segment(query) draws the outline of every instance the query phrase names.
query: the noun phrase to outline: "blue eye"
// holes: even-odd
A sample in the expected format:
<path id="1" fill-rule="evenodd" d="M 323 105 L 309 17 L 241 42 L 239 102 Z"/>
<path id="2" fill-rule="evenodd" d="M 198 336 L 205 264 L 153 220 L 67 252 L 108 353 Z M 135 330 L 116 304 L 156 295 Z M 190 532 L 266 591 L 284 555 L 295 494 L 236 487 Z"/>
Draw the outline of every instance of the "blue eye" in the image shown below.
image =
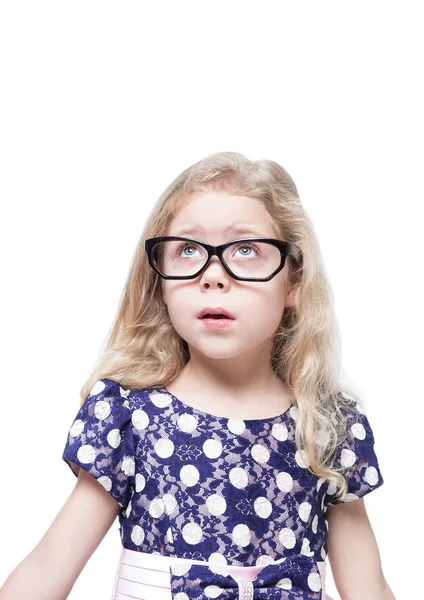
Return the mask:
<path id="1" fill-rule="evenodd" d="M 188 248 L 191 248 L 198 249 L 198 248 L 195 244 L 186 242 L 183 242 L 177 249 L 177 254 L 178 256 L 182 256 L 184 251 Z M 190 256 L 187 257 L 189 257 L 193 256 L 193 252 Z"/>
<path id="2" fill-rule="evenodd" d="M 235 249 L 238 250 L 241 248 L 248 248 L 249 250 L 253 250 L 259 257 L 261 253 L 259 250 L 255 245 L 243 243 L 244 244 L 241 244 Z M 248 258 L 250 257 L 250 254 L 242 253 L 242 255 Z"/>

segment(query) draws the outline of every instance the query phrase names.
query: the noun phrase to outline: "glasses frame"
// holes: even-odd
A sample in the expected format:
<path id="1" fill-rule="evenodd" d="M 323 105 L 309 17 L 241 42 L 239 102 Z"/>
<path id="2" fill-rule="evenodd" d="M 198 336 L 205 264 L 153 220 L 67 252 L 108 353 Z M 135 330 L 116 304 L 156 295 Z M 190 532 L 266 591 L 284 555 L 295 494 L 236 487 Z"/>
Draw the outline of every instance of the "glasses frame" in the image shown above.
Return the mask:
<path id="1" fill-rule="evenodd" d="M 163 279 L 174 280 L 187 280 L 194 279 L 200 275 L 207 267 L 212 257 L 217 256 L 225 270 L 232 278 L 242 281 L 249 281 L 262 282 L 269 281 L 279 273 L 284 267 L 287 256 L 292 253 L 293 246 L 291 243 L 272 238 L 263 238 L 255 237 L 239 239 L 215 246 L 208 244 L 196 239 L 176 236 L 161 236 L 147 239 L 145 241 L 144 247 L 147 254 L 149 263 L 153 270 L 160 275 Z M 224 261 L 223 254 L 226 248 L 238 242 L 265 242 L 278 248 L 280 252 L 281 260 L 279 267 L 266 278 L 246 278 L 235 275 Z M 161 272 L 153 262 L 153 250 L 155 245 L 160 242 L 167 240 L 178 240 L 196 243 L 206 249 L 208 254 L 208 258 L 205 264 L 199 271 L 192 275 L 188 276 L 168 276 Z"/>

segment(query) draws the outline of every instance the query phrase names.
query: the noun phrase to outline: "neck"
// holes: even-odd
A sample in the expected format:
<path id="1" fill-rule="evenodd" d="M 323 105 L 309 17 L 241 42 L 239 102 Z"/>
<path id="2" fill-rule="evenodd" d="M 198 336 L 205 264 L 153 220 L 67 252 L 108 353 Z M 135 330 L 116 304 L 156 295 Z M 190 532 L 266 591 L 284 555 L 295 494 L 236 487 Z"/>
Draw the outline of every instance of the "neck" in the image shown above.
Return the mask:
<path id="1" fill-rule="evenodd" d="M 213 359 L 191 352 L 190 359 L 178 376 L 172 381 L 172 388 L 178 397 L 177 389 L 183 395 L 200 397 L 211 396 L 223 402 L 232 402 L 246 406 L 250 403 L 257 404 L 258 397 L 267 398 L 269 406 L 281 406 L 282 396 L 285 398 L 287 407 L 291 404 L 291 395 L 287 385 L 275 374 L 270 361 L 258 361 L 254 363 L 239 357 L 235 360 L 226 358 L 218 359 Z"/>

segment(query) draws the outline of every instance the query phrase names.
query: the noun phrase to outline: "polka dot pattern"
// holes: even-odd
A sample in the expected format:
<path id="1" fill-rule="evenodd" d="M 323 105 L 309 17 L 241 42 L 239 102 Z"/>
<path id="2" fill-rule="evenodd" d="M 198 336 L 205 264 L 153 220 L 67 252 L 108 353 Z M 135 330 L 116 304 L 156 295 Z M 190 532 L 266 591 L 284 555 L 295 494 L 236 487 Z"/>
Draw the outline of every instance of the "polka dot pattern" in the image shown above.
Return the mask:
<path id="1" fill-rule="evenodd" d="M 63 457 L 77 476 L 79 467 L 90 473 L 120 505 L 119 518 L 121 541 L 129 549 L 210 561 L 212 574 L 224 574 L 225 565 L 267 567 L 290 556 L 304 560 L 301 573 L 280 576 L 277 587 L 288 590 L 295 585 L 297 576 L 313 598 L 320 585 L 319 577 L 310 567 L 310 558 L 326 560 L 328 521 L 325 514 L 329 505 L 337 503 L 335 485 L 310 473 L 308 455 L 295 447 L 295 431 L 298 409 L 293 406 L 277 417 L 266 419 L 234 419 L 215 416 L 188 406 L 163 387 L 130 390 L 109 378 L 96 382 L 70 425 Z M 343 502 L 354 501 L 382 485 L 383 481 L 374 449 L 373 433 L 365 413 L 355 413 L 349 416 L 347 440 L 337 449 L 334 459 L 345 475 L 348 486 Z M 212 582 L 206 597 L 213 597 L 217 590 Z"/>
<path id="2" fill-rule="evenodd" d="M 187 594 L 187 598 L 200 598 L 199 591 L 204 598 L 240 598 L 246 600 L 251 600 L 255 598 L 283 598 L 287 600 L 323 600 L 321 575 L 315 557 L 309 557 L 300 554 L 296 555 L 291 554 L 283 561 L 266 563 L 252 581 L 238 577 L 236 573 L 228 574 L 224 567 L 217 568 L 210 564 L 195 564 L 185 563 L 189 566 L 183 570 L 184 564 L 172 565 L 170 569 L 171 594 L 173 598 L 181 598 L 180 594 Z"/>
<path id="3" fill-rule="evenodd" d="M 136 486 L 140 489 L 142 475 L 137 473 L 137 483 L 135 478 L 134 435 L 137 419 L 137 410 L 130 404 L 125 396 L 121 396 L 119 384 L 110 380 L 105 379 L 96 382 L 78 412 L 69 430 L 65 447 L 62 457 L 68 464 L 77 477 L 80 467 L 93 476 L 107 492 L 111 494 L 121 507 L 125 509 L 130 501 L 133 490 Z M 146 414 L 145 419 L 145 427 L 149 423 Z"/>
<path id="4" fill-rule="evenodd" d="M 358 415 L 352 414 L 348 416 L 348 435 L 346 441 L 336 450 L 335 464 L 342 469 L 342 473 L 348 483 L 348 490 L 343 499 L 336 499 L 335 495 L 337 491 L 333 483 L 328 484 L 327 492 L 324 498 L 325 506 L 334 505 L 357 500 L 380 486 L 384 483 L 374 446 L 375 444 L 374 434 L 368 419 L 357 403 L 355 403 L 359 411 Z"/>

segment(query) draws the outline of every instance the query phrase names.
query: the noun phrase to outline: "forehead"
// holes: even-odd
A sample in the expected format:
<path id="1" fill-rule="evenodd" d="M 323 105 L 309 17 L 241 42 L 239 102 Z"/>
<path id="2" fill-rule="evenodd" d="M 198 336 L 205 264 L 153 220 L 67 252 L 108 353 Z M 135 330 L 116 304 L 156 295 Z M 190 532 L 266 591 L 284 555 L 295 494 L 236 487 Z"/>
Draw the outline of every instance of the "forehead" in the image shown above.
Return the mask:
<path id="1" fill-rule="evenodd" d="M 238 235 L 247 235 L 261 237 L 274 237 L 277 232 L 263 201 L 259 199 L 246 196 L 233 195 L 225 192 L 205 191 L 192 193 L 180 204 L 168 227 L 168 235 L 184 235 L 189 234 L 201 236 L 225 234 L 229 236 Z"/>

